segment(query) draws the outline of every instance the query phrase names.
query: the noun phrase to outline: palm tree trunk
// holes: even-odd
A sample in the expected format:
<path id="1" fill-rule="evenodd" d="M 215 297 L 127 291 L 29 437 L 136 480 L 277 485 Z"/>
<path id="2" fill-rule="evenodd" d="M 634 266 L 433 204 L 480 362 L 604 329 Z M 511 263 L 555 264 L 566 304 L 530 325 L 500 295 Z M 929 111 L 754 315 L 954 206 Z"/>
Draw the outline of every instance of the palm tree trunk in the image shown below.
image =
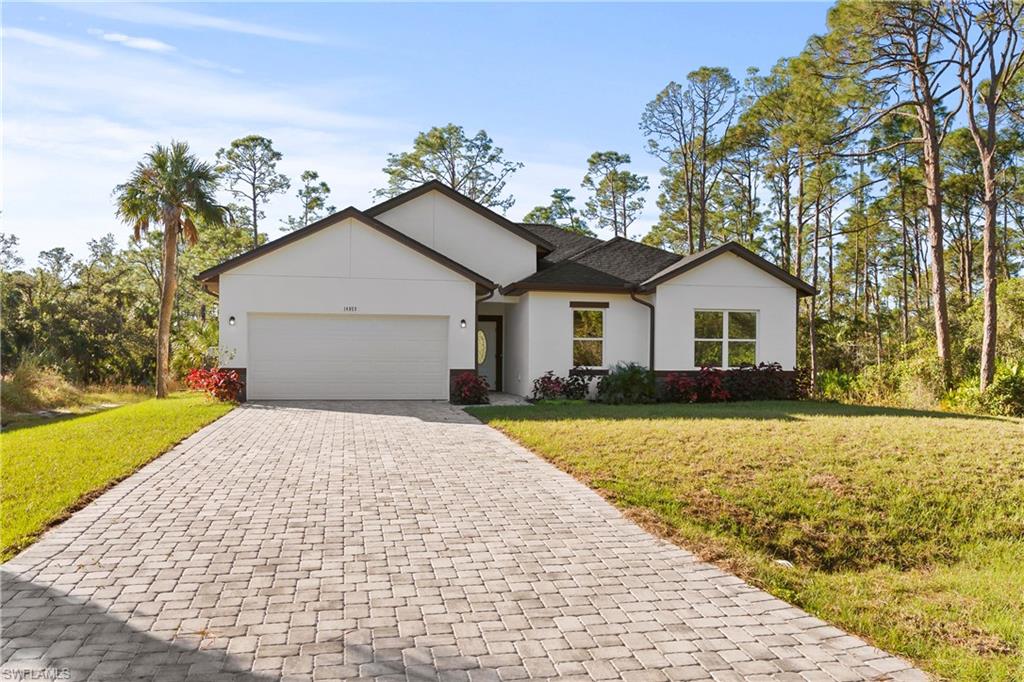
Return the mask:
<path id="1" fill-rule="evenodd" d="M 176 209 L 167 209 L 163 216 L 163 245 L 161 291 L 158 319 L 157 346 L 156 398 L 165 398 L 168 392 L 171 319 L 177 286 L 176 269 L 178 232 L 180 221 L 180 212 Z"/>

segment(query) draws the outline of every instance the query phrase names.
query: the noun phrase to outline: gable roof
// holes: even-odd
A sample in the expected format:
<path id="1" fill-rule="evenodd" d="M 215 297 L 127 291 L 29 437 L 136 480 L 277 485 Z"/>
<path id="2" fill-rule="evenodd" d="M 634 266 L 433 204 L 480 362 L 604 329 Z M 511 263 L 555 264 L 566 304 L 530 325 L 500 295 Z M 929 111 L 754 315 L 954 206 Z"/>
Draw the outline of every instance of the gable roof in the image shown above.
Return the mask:
<path id="1" fill-rule="evenodd" d="M 497 286 L 494 282 L 414 239 L 355 208 L 351 206 L 340 211 L 221 263 L 196 275 L 196 279 L 208 284 L 217 281 L 220 274 L 258 258 L 346 219 L 353 218 L 464 277 L 474 282 L 483 290 L 491 291 Z"/>
<path id="2" fill-rule="evenodd" d="M 728 242 L 684 257 L 658 272 L 642 283 L 641 289 L 645 291 L 651 291 L 660 284 L 694 268 L 722 254 L 731 253 L 741 258 L 772 276 L 795 288 L 800 296 L 817 295 L 817 290 L 793 275 L 735 242 Z"/>
<path id="3" fill-rule="evenodd" d="M 817 293 L 813 287 L 735 242 L 728 242 L 688 256 L 683 256 L 621 237 L 603 241 L 591 238 L 595 243 L 580 248 L 580 241 L 562 242 L 557 237 L 550 239 L 560 248 L 541 261 L 542 267 L 535 273 L 501 289 L 502 294 L 517 295 L 527 291 L 599 291 L 603 293 L 651 292 L 660 284 L 694 268 L 722 254 L 732 253 L 796 289 L 800 296 L 813 295 Z M 545 268 L 542 263 L 553 260 Z M 556 226 L 544 226 L 548 228 L 561 229 Z"/>
<path id="4" fill-rule="evenodd" d="M 398 195 L 367 209 L 364 213 L 368 216 L 375 217 L 409 201 L 435 190 L 465 207 L 538 247 L 538 250 L 545 254 L 555 250 L 555 246 L 542 237 L 462 194 L 441 182 L 436 180 L 431 180 L 424 184 Z"/>

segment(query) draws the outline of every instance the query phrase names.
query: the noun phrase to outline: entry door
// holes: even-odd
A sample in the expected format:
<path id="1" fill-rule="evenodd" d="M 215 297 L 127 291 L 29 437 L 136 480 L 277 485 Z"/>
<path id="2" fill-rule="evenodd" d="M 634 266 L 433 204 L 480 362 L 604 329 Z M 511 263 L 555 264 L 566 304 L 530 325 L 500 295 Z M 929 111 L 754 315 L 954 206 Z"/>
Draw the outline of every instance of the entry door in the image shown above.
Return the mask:
<path id="1" fill-rule="evenodd" d="M 502 358 L 502 321 L 500 316 L 480 316 L 477 323 L 476 356 L 478 373 L 485 378 L 492 390 L 501 390 L 502 374 L 501 370 Z"/>

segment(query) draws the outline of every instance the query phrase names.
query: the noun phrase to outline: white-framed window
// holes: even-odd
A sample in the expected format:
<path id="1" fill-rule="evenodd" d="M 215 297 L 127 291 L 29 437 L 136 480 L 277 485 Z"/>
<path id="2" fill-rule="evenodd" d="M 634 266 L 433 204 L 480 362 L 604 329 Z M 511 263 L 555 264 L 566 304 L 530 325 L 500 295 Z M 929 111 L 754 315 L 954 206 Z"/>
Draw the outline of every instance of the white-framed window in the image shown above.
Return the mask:
<path id="1" fill-rule="evenodd" d="M 696 310 L 694 314 L 694 365 L 699 368 L 704 366 L 725 368 L 757 364 L 757 311 L 707 310 Z"/>
<path id="2" fill-rule="evenodd" d="M 573 326 L 572 361 L 574 367 L 602 367 L 604 363 L 603 356 L 604 326 L 604 316 L 605 310 L 600 308 L 585 308 L 576 307 L 572 308 Z"/>

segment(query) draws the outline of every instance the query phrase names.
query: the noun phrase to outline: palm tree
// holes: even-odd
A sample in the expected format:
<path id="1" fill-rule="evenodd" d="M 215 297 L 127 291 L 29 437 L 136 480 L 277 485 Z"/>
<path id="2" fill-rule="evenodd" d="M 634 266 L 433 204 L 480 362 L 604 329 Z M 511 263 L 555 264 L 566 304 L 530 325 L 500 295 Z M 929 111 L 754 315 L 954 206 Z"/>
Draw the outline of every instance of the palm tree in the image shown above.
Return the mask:
<path id="1" fill-rule="evenodd" d="M 217 174 L 214 166 L 201 161 L 191 154 L 187 143 L 172 141 L 169 146 L 157 144 L 137 166 L 126 183 L 117 186 L 114 191 L 118 217 L 133 228 L 136 241 L 155 224 L 163 225 L 163 246 L 157 343 L 156 395 L 160 398 L 166 397 L 169 371 L 170 335 L 172 313 L 177 283 L 177 255 L 179 236 L 190 246 L 198 241 L 196 222 L 218 225 L 223 223 L 224 209 L 215 203 L 214 197 L 217 187 Z"/>

